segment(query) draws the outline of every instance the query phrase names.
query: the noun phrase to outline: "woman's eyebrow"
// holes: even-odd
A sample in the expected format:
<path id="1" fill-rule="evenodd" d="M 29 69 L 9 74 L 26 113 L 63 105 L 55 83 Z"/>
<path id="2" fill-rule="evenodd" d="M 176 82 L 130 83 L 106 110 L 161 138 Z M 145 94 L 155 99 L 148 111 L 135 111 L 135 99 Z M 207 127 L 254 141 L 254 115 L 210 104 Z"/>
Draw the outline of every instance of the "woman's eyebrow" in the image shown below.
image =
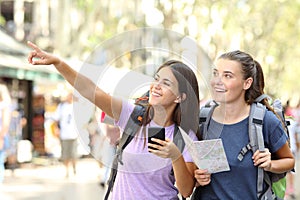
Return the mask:
<path id="1" fill-rule="evenodd" d="M 173 81 L 167 78 L 163 78 L 164 81 L 167 81 L 171 83 L 175 83 Z M 160 78 L 159 73 L 158 75 L 157 73 L 153 76 L 156 77 Z"/>
<path id="2" fill-rule="evenodd" d="M 229 74 L 235 74 L 231 71 L 224 71 L 224 73 Z"/>
<path id="3" fill-rule="evenodd" d="M 223 71 L 223 73 L 230 74 L 235 74 L 231 71 L 225 71 L 227 70 Z M 215 68 L 214 67 L 213 71 L 217 72 L 219 71 Z"/>

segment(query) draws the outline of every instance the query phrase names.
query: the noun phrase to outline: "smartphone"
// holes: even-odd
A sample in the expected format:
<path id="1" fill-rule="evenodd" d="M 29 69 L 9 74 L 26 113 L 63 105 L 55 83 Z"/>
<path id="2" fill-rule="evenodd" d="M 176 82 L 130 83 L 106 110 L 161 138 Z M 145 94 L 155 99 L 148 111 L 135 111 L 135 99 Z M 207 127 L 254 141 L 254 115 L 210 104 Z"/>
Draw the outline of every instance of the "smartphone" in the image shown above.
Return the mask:
<path id="1" fill-rule="evenodd" d="M 151 140 L 151 138 L 156 138 L 161 140 L 165 140 L 165 128 L 159 127 L 149 127 L 148 130 L 148 143 L 157 144 L 159 144 Z M 147 147 L 153 149 L 155 148 L 149 147 Z"/>

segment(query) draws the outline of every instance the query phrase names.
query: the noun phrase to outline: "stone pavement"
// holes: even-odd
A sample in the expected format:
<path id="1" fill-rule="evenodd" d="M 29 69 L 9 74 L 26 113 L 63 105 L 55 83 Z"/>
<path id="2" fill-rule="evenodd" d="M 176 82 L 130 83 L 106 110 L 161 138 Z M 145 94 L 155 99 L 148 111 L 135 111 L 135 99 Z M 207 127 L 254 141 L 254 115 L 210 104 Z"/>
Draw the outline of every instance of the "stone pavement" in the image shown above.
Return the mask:
<path id="1" fill-rule="evenodd" d="M 98 163 L 92 158 L 83 158 L 78 161 L 77 168 L 77 173 L 75 176 L 71 174 L 69 178 L 65 178 L 65 170 L 63 165 L 59 162 L 48 164 L 43 166 L 39 165 L 26 164 L 16 170 L 13 177 L 10 170 L 6 170 L 4 183 L 0 187 L 0 200 L 88 200 L 102 200 L 106 190 L 99 185 L 99 180 L 103 173 L 103 170 L 99 168 Z M 295 180 L 296 199 L 300 199 L 300 165 L 299 167 L 300 156 L 297 160 Z"/>
<path id="2" fill-rule="evenodd" d="M 284 200 L 291 200 L 293 199 L 300 200 L 300 186 L 299 188 L 300 184 L 300 153 L 299 151 L 296 157 L 296 164 L 294 178 L 294 182 L 295 194 L 295 198 L 287 198 Z"/>
<path id="3" fill-rule="evenodd" d="M 105 191 L 102 187 L 99 186 L 99 181 L 102 171 L 99 167 L 98 163 L 92 158 L 84 158 L 79 160 L 77 167 L 77 174 L 73 175 L 71 172 L 69 178 L 65 178 L 65 167 L 60 163 L 44 166 L 38 166 L 30 164 L 26 164 L 16 170 L 13 177 L 10 170 L 6 170 L 4 183 L 0 187 L 0 199 L 3 200 L 87 200 L 98 200 L 103 199 L 103 195 Z"/>

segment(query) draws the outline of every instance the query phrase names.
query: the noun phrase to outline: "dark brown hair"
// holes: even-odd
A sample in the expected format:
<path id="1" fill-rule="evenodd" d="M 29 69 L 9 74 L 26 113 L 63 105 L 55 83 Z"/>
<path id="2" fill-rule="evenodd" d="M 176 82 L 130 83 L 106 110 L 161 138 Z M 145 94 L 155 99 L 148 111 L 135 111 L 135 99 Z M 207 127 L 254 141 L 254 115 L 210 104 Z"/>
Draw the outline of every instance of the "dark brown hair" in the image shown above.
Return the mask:
<path id="1" fill-rule="evenodd" d="M 187 65 L 180 61 L 174 60 L 169 60 L 161 65 L 156 72 L 159 72 L 162 68 L 166 67 L 170 67 L 170 68 L 178 82 L 179 90 L 179 94 L 186 93 L 186 99 L 180 103 L 178 103 L 173 113 L 173 119 L 174 123 L 184 129 L 187 133 L 191 130 L 197 133 L 199 124 L 199 91 L 198 82 L 195 73 Z M 147 125 L 151 120 L 153 116 L 153 108 L 149 104 L 142 121 L 142 125 Z M 143 98 L 140 99 L 144 100 Z"/>
<path id="2" fill-rule="evenodd" d="M 245 100 L 248 104 L 252 104 L 255 100 L 258 97 L 263 94 L 264 94 L 264 86 L 265 88 L 264 76 L 262 68 L 260 64 L 260 63 L 253 59 L 253 57 L 249 54 L 239 50 L 235 50 L 237 51 L 233 51 L 222 54 L 218 59 L 225 59 L 229 60 L 236 61 L 241 64 L 241 72 L 242 70 L 244 80 L 251 77 L 253 79 L 253 83 L 251 84 L 250 88 L 246 90 L 245 95 Z M 267 108 L 275 113 L 273 109 L 269 104 L 268 99 L 267 100 L 266 98 L 261 101 Z"/>

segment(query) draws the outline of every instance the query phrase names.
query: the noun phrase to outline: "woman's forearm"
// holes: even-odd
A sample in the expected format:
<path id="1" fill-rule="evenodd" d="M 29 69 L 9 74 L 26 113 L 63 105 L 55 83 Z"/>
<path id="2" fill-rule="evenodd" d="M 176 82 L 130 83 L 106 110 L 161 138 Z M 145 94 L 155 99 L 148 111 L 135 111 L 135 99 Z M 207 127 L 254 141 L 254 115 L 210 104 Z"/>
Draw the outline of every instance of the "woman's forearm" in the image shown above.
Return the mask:
<path id="1" fill-rule="evenodd" d="M 63 61 L 60 61 L 54 64 L 54 65 L 60 74 L 64 77 L 66 81 L 72 85 L 81 95 L 89 100 L 94 103 L 95 101 L 95 92 L 96 86 L 90 79 L 74 70 L 74 69 L 67 64 Z"/>
<path id="2" fill-rule="evenodd" d="M 174 174 L 175 175 L 176 185 L 181 195 L 186 198 L 190 196 L 192 194 L 195 184 L 195 180 L 193 174 L 193 172 L 196 168 L 194 164 L 195 163 L 186 163 L 184 160 L 182 154 L 178 159 L 172 162 Z"/>
<path id="3" fill-rule="evenodd" d="M 271 163 L 271 168 L 272 169 L 268 170 L 274 173 L 282 173 L 287 172 L 293 169 L 293 168 L 295 164 L 295 160 L 292 158 L 283 158 L 279 160 L 272 160 Z"/>
<path id="4" fill-rule="evenodd" d="M 63 61 L 58 62 L 60 63 L 55 64 L 55 66 L 58 71 L 81 95 L 93 103 L 107 114 L 117 120 L 118 120 L 121 107 L 121 102 L 113 98 L 101 89 L 90 79 L 84 75 L 79 73 L 76 71 Z M 114 106 L 114 108 L 111 107 Z"/>

